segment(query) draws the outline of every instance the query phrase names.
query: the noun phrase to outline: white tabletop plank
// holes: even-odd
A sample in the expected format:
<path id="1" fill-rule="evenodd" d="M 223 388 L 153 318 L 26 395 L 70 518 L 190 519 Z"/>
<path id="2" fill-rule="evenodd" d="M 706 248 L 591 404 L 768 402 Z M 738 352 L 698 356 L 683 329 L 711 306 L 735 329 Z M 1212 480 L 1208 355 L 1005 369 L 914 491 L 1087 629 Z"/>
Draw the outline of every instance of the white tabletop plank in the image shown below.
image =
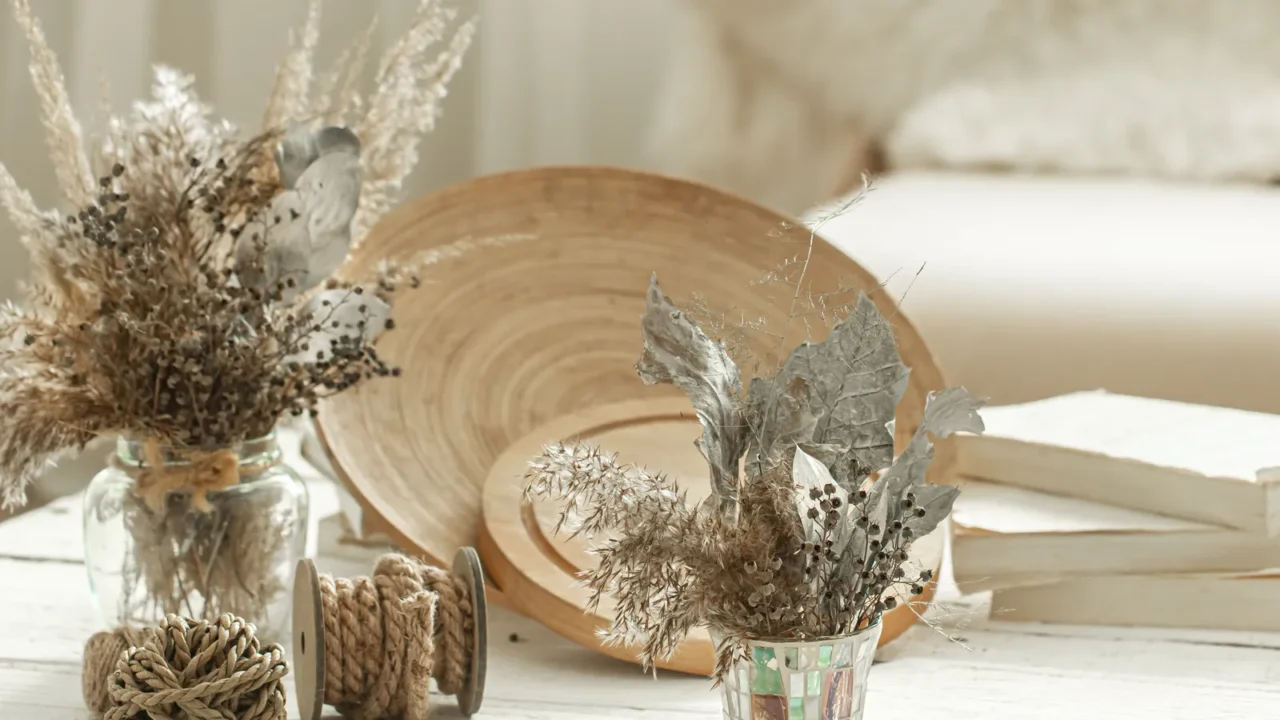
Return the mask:
<path id="1" fill-rule="evenodd" d="M 984 596 L 958 598 L 949 586 L 930 616 L 942 631 L 920 625 L 879 654 L 870 685 L 866 720 L 891 720 L 905 716 L 972 720 L 1150 720 L 1251 720 L 1274 716 L 1280 704 L 1280 634 L 1054 626 L 990 621 Z M 102 626 L 93 610 L 82 560 L 79 497 L 74 496 L 0 524 L 0 718 L 88 719 L 80 697 L 80 663 L 84 641 Z M 655 679 L 640 672 L 637 666 L 607 658 L 573 644 L 531 621 L 496 608 L 491 611 L 490 670 L 482 717 L 534 720 L 593 718 L 628 720 L 712 720 L 719 717 L 719 698 L 707 679 L 664 674 Z M 376 551 L 333 550 L 333 543 L 313 544 L 321 571 L 347 576 L 368 573 Z M 310 478 L 316 522 L 338 510 L 334 490 L 324 479 Z M 459 717 L 450 698 L 436 697 L 434 717 Z"/>

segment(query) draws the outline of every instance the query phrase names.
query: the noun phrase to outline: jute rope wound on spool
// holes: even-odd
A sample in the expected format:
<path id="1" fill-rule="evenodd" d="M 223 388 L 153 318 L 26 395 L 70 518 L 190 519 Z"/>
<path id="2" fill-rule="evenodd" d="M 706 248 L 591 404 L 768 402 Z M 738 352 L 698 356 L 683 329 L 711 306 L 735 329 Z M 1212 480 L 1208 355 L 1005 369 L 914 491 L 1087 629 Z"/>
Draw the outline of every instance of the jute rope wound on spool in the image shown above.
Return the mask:
<path id="1" fill-rule="evenodd" d="M 390 719 L 423 720 L 427 717 L 430 679 L 435 678 L 440 693 L 456 696 L 460 712 L 469 716 L 480 710 L 487 660 L 487 618 L 483 574 L 477 553 L 466 546 L 456 554 L 451 572 L 394 553 L 378 560 L 372 576 L 347 579 L 318 574 L 311 559 L 300 560 L 295 576 L 293 618 L 293 656 L 299 712 L 302 720 L 320 720 L 324 705 L 331 705 L 346 717 L 368 720 Z"/>

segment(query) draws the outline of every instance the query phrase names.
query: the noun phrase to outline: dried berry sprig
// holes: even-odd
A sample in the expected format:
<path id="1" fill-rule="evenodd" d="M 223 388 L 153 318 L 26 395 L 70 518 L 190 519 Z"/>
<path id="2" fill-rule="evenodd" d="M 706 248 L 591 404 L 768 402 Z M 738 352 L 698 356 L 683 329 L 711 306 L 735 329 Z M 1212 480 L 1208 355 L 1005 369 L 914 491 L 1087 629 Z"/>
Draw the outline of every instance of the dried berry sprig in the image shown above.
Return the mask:
<path id="1" fill-rule="evenodd" d="M 103 137 L 88 144 L 68 100 L 63 74 L 26 0 L 13 0 L 15 14 L 32 50 L 31 70 L 55 169 L 70 212 L 42 210 L 0 164 L 0 199 L 32 259 L 26 302 L 0 308 L 0 499 L 6 507 L 22 503 L 26 486 L 49 463 L 99 435 L 119 433 L 179 447 L 221 446 L 268 431 L 280 416 L 314 413 L 320 400 L 371 378 L 397 375 L 373 347 L 377 332 L 390 327 L 389 306 L 402 280 L 416 285 L 418 268 L 404 274 L 390 266 L 372 277 L 335 279 L 317 288 L 312 274 L 327 275 L 391 205 L 417 160 L 417 144 L 438 117 L 446 83 L 457 69 L 475 26 L 464 22 L 448 37 L 455 13 L 443 0 L 420 0 L 413 19 L 382 61 L 377 90 L 362 103 L 355 84 L 367 47 L 356 47 L 331 75 L 347 79 L 341 86 L 329 82 L 312 98 L 313 54 L 319 27 L 319 0 L 312 0 L 305 31 L 297 36 L 280 68 L 262 132 L 247 137 L 196 97 L 193 78 L 166 67 L 156 68 L 152 98 L 134 104 L 129 114 L 110 117 Z M 321 165 L 334 146 L 316 126 L 321 116 L 330 125 L 350 124 L 345 150 L 355 155 L 345 168 L 324 170 L 343 180 L 355 174 L 354 191 L 325 201 L 349 214 L 329 229 L 326 264 L 309 275 L 280 271 L 298 247 L 313 247 L 285 231 L 306 224 L 300 214 L 317 205 L 298 195 L 314 188 L 287 187 L 281 161 L 298 161 L 283 149 L 285 139 L 305 139 L 302 168 Z M 490 243 L 463 241 L 454 252 Z"/>
<path id="2" fill-rule="evenodd" d="M 636 368 L 647 383 L 673 383 L 689 394 L 704 431 L 698 444 L 709 465 L 711 495 L 697 508 L 685 507 L 677 488 L 584 445 L 552 446 L 530 464 L 528 493 L 564 504 L 564 518 L 581 518 L 573 528 L 592 537 L 602 561 L 585 576 L 595 604 L 608 596 L 615 602 L 615 619 L 607 637 L 614 642 L 638 644 L 646 666 L 671 654 L 691 627 L 705 624 L 718 636 L 718 677 L 726 672 L 751 638 L 802 640 L 853 633 L 880 621 L 882 614 L 926 591 L 933 571 L 910 567 L 910 545 L 934 530 L 950 510 L 957 489 L 928 483 L 925 476 L 933 454 L 931 438 L 982 430 L 977 401 L 958 387 L 930 394 L 921 425 L 904 451 L 894 458 L 893 418 L 908 379 L 888 324 L 865 294 L 849 306 L 823 341 L 803 343 L 786 356 L 776 373 L 753 379 L 744 394 L 738 369 L 724 348 L 664 296 L 654 280 L 642 326 L 646 350 Z"/>

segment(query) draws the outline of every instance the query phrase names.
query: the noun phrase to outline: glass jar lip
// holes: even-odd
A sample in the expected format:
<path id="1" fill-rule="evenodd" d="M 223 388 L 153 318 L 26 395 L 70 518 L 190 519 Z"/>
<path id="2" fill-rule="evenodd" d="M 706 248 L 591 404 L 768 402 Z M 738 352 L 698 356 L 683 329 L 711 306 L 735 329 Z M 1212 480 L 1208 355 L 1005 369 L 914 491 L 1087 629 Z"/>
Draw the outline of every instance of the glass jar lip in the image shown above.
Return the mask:
<path id="1" fill-rule="evenodd" d="M 278 440 L 278 430 L 274 428 L 262 435 L 246 438 L 229 443 L 214 444 L 194 446 L 177 446 L 170 444 L 160 444 L 159 446 L 163 451 L 187 453 L 198 452 L 211 452 L 248 446 L 268 444 Z M 117 445 L 141 447 L 151 440 L 150 436 L 123 434 L 117 435 Z"/>
<path id="2" fill-rule="evenodd" d="M 180 465 L 188 463 L 194 455 L 211 453 L 230 452 L 238 458 L 241 465 L 269 463 L 280 458 L 282 454 L 278 441 L 277 428 L 273 428 L 268 433 L 227 444 L 183 447 L 163 444 L 158 444 L 157 448 L 166 464 Z M 117 438 L 114 460 L 126 467 L 140 467 L 146 464 L 147 444 L 151 438 L 121 434 Z"/>

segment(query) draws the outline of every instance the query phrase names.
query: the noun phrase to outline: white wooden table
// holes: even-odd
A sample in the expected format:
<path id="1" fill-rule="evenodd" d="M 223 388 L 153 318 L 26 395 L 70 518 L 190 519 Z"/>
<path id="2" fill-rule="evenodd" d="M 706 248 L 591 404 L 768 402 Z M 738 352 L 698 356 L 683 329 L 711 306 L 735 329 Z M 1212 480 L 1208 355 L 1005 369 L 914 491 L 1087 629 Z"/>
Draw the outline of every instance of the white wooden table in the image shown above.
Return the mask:
<path id="1" fill-rule="evenodd" d="M 1280 717 L 1280 634 L 1202 632 L 1041 626 L 988 621 L 983 600 L 960 599 L 943 587 L 944 602 L 931 615 L 956 641 L 921 624 L 882 651 L 871 677 L 866 720 L 942 717 L 949 720 L 1263 720 Z M 101 628 L 90 603 L 82 557 L 79 496 L 72 496 L 0 524 L 0 719 L 65 720 L 90 717 L 82 705 L 79 677 L 83 642 Z M 706 679 L 669 675 L 651 678 L 635 667 L 580 648 L 529 620 L 495 608 L 491 613 L 490 669 L 483 709 L 477 717 L 528 720 L 591 718 L 710 720 L 720 717 L 718 696 Z M 373 558 L 333 552 L 327 537 L 318 544 L 320 570 L 350 577 L 370 572 Z M 315 519 L 337 511 L 335 490 L 324 479 L 312 482 Z M 450 698 L 436 697 L 432 717 L 460 717 Z M 1223 598 L 1223 612 L 1231 612 L 1230 598 Z"/>

